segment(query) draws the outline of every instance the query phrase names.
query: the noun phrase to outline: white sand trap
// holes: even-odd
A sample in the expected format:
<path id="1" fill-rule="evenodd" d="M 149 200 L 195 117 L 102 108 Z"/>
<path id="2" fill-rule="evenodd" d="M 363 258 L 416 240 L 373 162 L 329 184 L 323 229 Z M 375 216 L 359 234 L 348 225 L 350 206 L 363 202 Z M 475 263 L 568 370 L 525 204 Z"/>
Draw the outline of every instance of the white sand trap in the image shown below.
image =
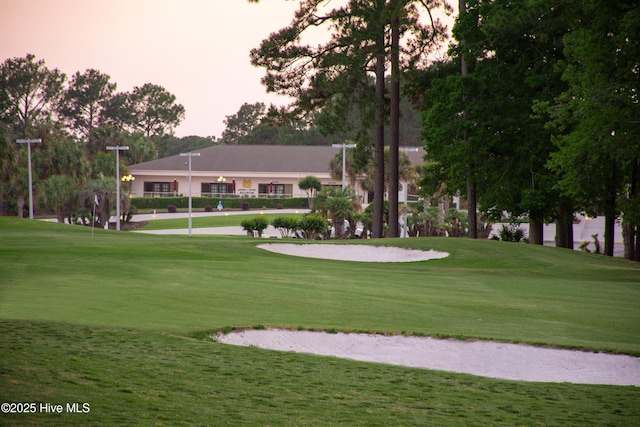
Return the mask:
<path id="1" fill-rule="evenodd" d="M 306 353 L 364 361 L 469 374 L 493 378 L 522 381 L 620 385 L 625 386 L 640 386 L 640 358 L 629 356 L 546 348 L 486 341 L 462 341 L 450 339 L 445 340 L 425 337 L 388 336 L 365 334 L 333 334 L 318 332 L 273 329 L 269 330 L 246 330 L 225 335 L 221 334 L 214 337 L 220 343 L 258 347 L 266 349 Z"/>
<path id="2" fill-rule="evenodd" d="M 261 244 L 256 247 L 266 250 L 283 254 L 302 257 L 317 258 L 348 261 L 371 262 L 411 262 L 445 258 L 450 254 L 432 250 L 426 251 L 394 247 L 363 245 L 307 244 L 278 244 Z"/>

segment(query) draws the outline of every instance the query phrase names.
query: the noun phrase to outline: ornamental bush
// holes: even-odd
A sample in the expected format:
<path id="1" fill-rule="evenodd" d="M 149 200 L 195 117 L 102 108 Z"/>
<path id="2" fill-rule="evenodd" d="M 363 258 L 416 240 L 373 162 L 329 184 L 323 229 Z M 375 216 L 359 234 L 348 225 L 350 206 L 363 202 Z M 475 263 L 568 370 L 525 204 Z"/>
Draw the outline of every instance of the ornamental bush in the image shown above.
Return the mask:
<path id="1" fill-rule="evenodd" d="M 294 231 L 298 228 L 298 219 L 294 217 L 280 216 L 282 217 L 276 217 L 272 222 L 273 227 L 277 229 L 280 233 L 281 237 L 285 238 L 286 237 L 290 237 Z"/>
<path id="2" fill-rule="evenodd" d="M 327 232 L 328 228 L 328 221 L 324 218 L 320 216 L 312 214 L 307 214 L 301 218 L 298 222 L 297 228 L 302 231 L 304 238 L 311 240 L 315 240 L 321 234 Z"/>
<path id="3" fill-rule="evenodd" d="M 261 237 L 264 231 L 269 225 L 268 220 L 263 216 L 256 216 L 256 217 L 248 219 L 243 220 L 241 223 L 242 228 L 246 231 L 248 235 L 253 235 L 253 231 L 257 231 L 259 236 Z"/>

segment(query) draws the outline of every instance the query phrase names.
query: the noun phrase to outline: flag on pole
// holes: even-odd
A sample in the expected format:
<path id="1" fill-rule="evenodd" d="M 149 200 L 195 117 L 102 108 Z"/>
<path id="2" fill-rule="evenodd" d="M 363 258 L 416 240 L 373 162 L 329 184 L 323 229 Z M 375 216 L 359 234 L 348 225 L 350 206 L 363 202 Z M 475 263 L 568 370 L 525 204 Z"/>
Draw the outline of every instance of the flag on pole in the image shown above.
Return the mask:
<path id="1" fill-rule="evenodd" d="M 92 226 L 92 230 L 91 237 L 93 240 L 95 221 L 95 216 L 96 206 L 99 206 L 99 202 L 98 197 L 96 193 L 94 193 L 94 204 L 93 209 Z"/>

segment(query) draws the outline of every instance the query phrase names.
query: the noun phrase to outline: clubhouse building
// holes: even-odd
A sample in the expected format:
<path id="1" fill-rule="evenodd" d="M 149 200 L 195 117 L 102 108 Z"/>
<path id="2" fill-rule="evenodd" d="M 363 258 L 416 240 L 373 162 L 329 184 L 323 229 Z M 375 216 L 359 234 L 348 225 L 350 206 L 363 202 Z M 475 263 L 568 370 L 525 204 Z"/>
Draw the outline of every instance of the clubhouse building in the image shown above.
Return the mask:
<path id="1" fill-rule="evenodd" d="M 200 156 L 189 156 L 176 155 L 126 167 L 133 178 L 131 182 L 132 194 L 137 197 L 155 197 L 187 195 L 189 191 L 189 159 L 191 163 L 191 193 L 193 197 L 242 197 L 246 198 L 267 197 L 283 198 L 288 197 L 306 197 L 305 191 L 298 189 L 298 182 L 305 177 L 311 175 L 319 179 L 324 186 L 341 186 L 341 179 L 337 180 L 331 176 L 329 163 L 342 149 L 329 146 L 253 145 L 216 145 L 193 151 Z M 413 165 L 422 165 L 423 149 L 407 153 Z M 368 203 L 369 199 L 358 182 L 355 186 L 357 193 L 363 202 Z"/>

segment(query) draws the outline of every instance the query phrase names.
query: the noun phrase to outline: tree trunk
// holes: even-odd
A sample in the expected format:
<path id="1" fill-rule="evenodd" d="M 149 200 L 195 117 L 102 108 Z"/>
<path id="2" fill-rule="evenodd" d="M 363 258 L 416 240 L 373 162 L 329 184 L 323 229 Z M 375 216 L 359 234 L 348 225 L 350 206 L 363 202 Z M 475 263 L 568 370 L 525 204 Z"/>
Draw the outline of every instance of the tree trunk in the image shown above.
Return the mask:
<path id="1" fill-rule="evenodd" d="M 559 206 L 557 209 L 558 216 L 556 220 L 556 232 L 555 241 L 556 247 L 563 248 L 574 249 L 573 236 L 573 211 L 563 206 Z"/>
<path id="2" fill-rule="evenodd" d="M 622 226 L 624 246 L 624 258 L 629 260 L 640 261 L 640 228 L 638 222 L 623 220 Z M 628 198 L 630 205 L 632 200 L 637 200 L 640 195 L 640 160 L 636 160 L 632 168 L 631 182 L 631 186 Z M 631 212 L 628 213 L 630 214 L 623 217 L 637 218 L 637 214 L 635 215 Z"/>
<path id="3" fill-rule="evenodd" d="M 530 217 L 529 228 L 529 243 L 531 244 L 544 245 L 544 225 L 543 221 L 539 218 Z"/>
<path id="4" fill-rule="evenodd" d="M 606 197 L 604 209 L 605 220 L 604 243 L 605 244 L 604 251 L 604 255 L 610 256 L 614 256 L 614 243 L 615 221 L 617 217 L 616 200 L 617 193 L 615 185 L 617 173 L 615 161 L 613 167 L 612 165 L 611 180 L 607 189 L 608 193 Z"/>
<path id="5" fill-rule="evenodd" d="M 399 237 L 399 205 L 398 201 L 399 179 L 399 146 L 400 92 L 399 59 L 399 41 L 400 37 L 399 22 L 399 17 L 395 15 L 391 22 L 391 60 L 390 119 L 389 172 L 389 237 Z"/>
<path id="6" fill-rule="evenodd" d="M 626 221 L 622 221 L 622 230 L 624 246 L 624 258 L 630 260 L 634 260 L 637 242 L 636 239 L 637 238 L 636 227 L 632 224 Z"/>
<path id="7" fill-rule="evenodd" d="M 385 83 L 384 79 L 385 69 L 384 40 L 384 32 L 382 29 L 379 34 L 378 45 L 379 52 L 376 55 L 376 62 L 375 66 L 376 78 L 375 92 L 376 96 L 375 121 L 375 138 L 374 161 L 375 165 L 374 188 L 374 208 L 372 238 L 383 238 L 384 196 L 384 190 L 385 186 L 384 177 L 384 107 Z"/>
<path id="8" fill-rule="evenodd" d="M 24 218 L 23 212 L 24 213 L 25 200 L 25 196 L 23 195 L 19 195 L 17 201 L 17 214 L 18 218 Z"/>
<path id="9" fill-rule="evenodd" d="M 605 215 L 605 225 L 604 240 L 605 246 L 604 251 L 604 255 L 610 256 L 614 256 L 614 243 L 615 221 L 617 216 L 613 213 L 609 213 Z"/>
<path id="10" fill-rule="evenodd" d="M 475 180 L 475 167 L 472 161 L 469 160 L 466 165 L 466 187 L 468 210 L 468 238 L 478 239 L 477 203 L 477 197 L 476 192 L 477 188 Z M 472 152 L 466 130 L 463 134 L 463 140 L 464 144 L 467 148 L 467 155 L 470 160 L 472 158 Z M 462 76 L 466 76 L 468 73 L 468 68 L 464 53 L 461 57 L 461 72 Z M 463 15 L 466 14 L 466 0 L 459 0 L 459 15 Z M 463 116 L 466 117 L 468 113 L 466 109 L 463 112 Z M 460 44 L 465 46 L 465 40 L 461 40 Z"/>
<path id="11" fill-rule="evenodd" d="M 636 226 L 635 235 L 635 246 L 634 255 L 632 259 L 635 261 L 640 262 L 640 226 Z"/>

